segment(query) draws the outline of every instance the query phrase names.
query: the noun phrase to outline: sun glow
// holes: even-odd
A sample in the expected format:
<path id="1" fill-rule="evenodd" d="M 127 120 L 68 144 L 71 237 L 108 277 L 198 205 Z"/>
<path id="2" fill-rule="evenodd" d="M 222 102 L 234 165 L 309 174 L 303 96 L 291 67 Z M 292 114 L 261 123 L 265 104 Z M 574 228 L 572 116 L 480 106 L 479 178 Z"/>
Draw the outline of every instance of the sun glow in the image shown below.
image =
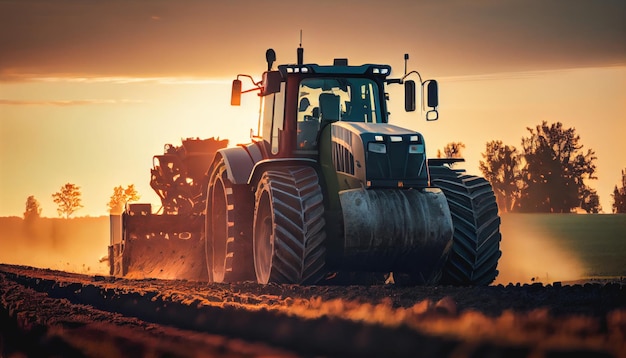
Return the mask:
<path id="1" fill-rule="evenodd" d="M 128 78 L 112 77 L 78 78 L 39 77 L 32 81 L 2 84 L 4 97 L 0 103 L 2 113 L 0 149 L 1 159 L 0 216 L 21 215 L 27 197 L 32 194 L 41 204 L 44 216 L 55 217 L 56 211 L 50 195 L 68 181 L 81 187 L 84 207 L 75 214 L 79 216 L 97 216 L 106 214 L 106 204 L 115 186 L 135 184 L 143 202 L 150 202 L 157 209 L 161 204 L 149 185 L 152 156 L 162 154 L 165 143 L 180 145 L 182 138 L 196 137 L 229 139 L 231 145 L 249 142 L 250 129 L 258 127 L 258 96 L 244 96 L 241 107 L 230 107 L 230 80 L 194 78 Z"/>

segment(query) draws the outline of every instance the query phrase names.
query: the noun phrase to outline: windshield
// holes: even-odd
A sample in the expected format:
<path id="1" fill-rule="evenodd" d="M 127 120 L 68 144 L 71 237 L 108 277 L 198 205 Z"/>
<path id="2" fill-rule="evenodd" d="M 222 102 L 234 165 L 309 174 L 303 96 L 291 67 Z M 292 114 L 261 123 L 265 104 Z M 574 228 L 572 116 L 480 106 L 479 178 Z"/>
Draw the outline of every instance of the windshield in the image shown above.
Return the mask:
<path id="1" fill-rule="evenodd" d="M 373 80 L 364 78 L 330 78 L 310 78 L 302 80 L 299 87 L 299 103 L 297 119 L 298 123 L 298 148 L 303 149 L 313 149 L 317 147 L 316 139 L 322 121 L 343 121 L 377 123 L 382 122 L 379 103 L 378 86 Z"/>
<path id="2" fill-rule="evenodd" d="M 298 121 L 308 120 L 312 117 L 334 121 L 338 120 L 345 121 L 374 123 L 382 122 L 378 100 L 378 86 L 372 79 L 356 78 L 309 78 L 301 81 L 299 91 L 299 104 Z"/>

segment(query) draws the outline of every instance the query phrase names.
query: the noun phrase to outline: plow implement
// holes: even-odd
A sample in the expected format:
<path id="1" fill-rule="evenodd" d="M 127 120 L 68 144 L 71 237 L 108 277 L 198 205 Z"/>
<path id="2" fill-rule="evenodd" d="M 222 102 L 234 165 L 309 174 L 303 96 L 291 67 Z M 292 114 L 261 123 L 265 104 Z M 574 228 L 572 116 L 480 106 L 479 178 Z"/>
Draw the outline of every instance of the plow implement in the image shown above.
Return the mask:
<path id="1" fill-rule="evenodd" d="M 173 279 L 206 280 L 206 267 L 204 253 L 203 216 L 181 218 L 175 215 L 155 215 L 136 212 L 131 204 L 124 214 L 117 216 L 111 216 L 111 238 L 112 242 L 109 248 L 110 275 L 123 276 L 130 278 L 152 278 Z"/>
<path id="2" fill-rule="evenodd" d="M 207 280 L 207 275 L 204 248 L 204 235 L 206 179 L 206 173 L 218 149 L 226 147 L 229 141 L 211 138 L 207 139 L 183 139 L 181 146 L 165 145 L 164 154 L 154 156 L 150 184 L 162 203 L 160 214 L 153 213 L 151 204 L 128 204 L 125 211 L 118 215 L 111 215 L 109 256 L 110 274 L 132 278 L 149 278 Z"/>

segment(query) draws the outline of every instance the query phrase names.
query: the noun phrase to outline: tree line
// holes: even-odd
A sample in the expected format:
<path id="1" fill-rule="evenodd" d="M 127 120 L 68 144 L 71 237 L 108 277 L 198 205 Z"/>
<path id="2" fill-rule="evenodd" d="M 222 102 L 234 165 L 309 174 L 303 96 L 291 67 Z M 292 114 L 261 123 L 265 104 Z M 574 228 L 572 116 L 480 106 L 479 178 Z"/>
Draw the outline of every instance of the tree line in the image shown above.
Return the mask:
<path id="1" fill-rule="evenodd" d="M 79 186 L 72 183 L 66 183 L 61 187 L 59 191 L 52 194 L 53 201 L 57 206 L 57 213 L 60 217 L 69 218 L 78 210 L 83 207 L 82 202 L 82 194 Z M 126 203 L 139 200 L 140 196 L 132 183 L 125 188 L 121 185 L 114 188 L 110 200 L 107 204 L 108 210 L 111 214 L 120 214 L 124 209 Z M 42 209 L 38 200 L 32 195 L 27 197 L 25 206 L 24 219 L 27 221 L 31 221 L 40 217 Z"/>
<path id="2" fill-rule="evenodd" d="M 479 163 L 480 170 L 493 187 L 500 212 L 523 212 L 568 213 L 579 207 L 589 213 L 597 213 L 602 210 L 597 192 L 588 185 L 588 181 L 598 179 L 595 175 L 597 158 L 594 151 L 590 149 L 585 150 L 574 128 L 565 128 L 561 122 L 550 124 L 545 121 L 533 128 L 527 128 L 528 136 L 521 138 L 521 150 L 498 139 L 487 142 L 485 152 L 481 153 L 483 159 Z M 68 218 L 82 207 L 80 186 L 67 182 L 60 190 L 52 195 L 59 216 Z M 137 201 L 139 196 L 132 183 L 125 188 L 121 185 L 113 188 L 113 193 L 107 206 L 110 213 L 118 214 L 122 212 L 127 202 Z M 612 213 L 626 213 L 626 169 L 621 171 L 622 177 L 621 186 L 615 185 L 613 196 Z M 39 217 L 42 210 L 38 201 L 32 195 L 27 198 L 24 218 L 28 220 Z M 466 146 L 460 142 L 451 142 L 444 147 L 443 154 L 447 157 L 461 157 L 461 152 Z M 442 152 L 438 149 L 437 157 L 442 157 Z"/>
<path id="3" fill-rule="evenodd" d="M 493 187 L 500 211 L 509 212 L 567 213 L 579 207 L 589 213 L 597 213 L 602 210 L 596 190 L 589 186 L 588 181 L 596 179 L 596 156 L 594 151 L 590 149 L 585 150 L 574 128 L 565 128 L 561 122 L 550 124 L 545 121 L 533 128 L 527 128 L 528 136 L 521 138 L 521 150 L 500 140 L 493 140 L 486 143 L 486 149 L 479 163 L 480 170 Z M 612 195 L 613 199 L 612 213 L 626 213 L 626 168 L 622 173 L 621 188 L 616 185 Z M 444 149 L 444 154 L 449 157 L 460 157 L 460 149 L 466 147 L 461 143 L 449 143 Z"/>

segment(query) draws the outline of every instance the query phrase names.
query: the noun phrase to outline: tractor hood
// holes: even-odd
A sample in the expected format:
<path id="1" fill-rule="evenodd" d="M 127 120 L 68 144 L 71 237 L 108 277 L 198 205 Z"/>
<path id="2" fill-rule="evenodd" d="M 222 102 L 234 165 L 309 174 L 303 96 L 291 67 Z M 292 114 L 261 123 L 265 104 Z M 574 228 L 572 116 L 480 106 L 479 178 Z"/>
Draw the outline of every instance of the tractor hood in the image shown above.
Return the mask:
<path id="1" fill-rule="evenodd" d="M 428 186 L 428 174 L 426 166 L 425 146 L 423 137 L 420 133 L 389 124 L 379 123 L 345 122 L 335 122 L 331 124 L 332 157 L 334 166 L 339 176 L 346 176 L 350 178 L 349 182 L 359 181 L 360 186 L 367 187 L 407 187 L 422 188 Z"/>
<path id="2" fill-rule="evenodd" d="M 341 127 L 351 131 L 352 132 L 362 134 L 377 134 L 390 136 L 393 135 L 417 135 L 421 137 L 421 135 L 417 132 L 393 125 L 385 123 L 373 123 L 351 122 L 335 122 L 333 127 Z"/>

